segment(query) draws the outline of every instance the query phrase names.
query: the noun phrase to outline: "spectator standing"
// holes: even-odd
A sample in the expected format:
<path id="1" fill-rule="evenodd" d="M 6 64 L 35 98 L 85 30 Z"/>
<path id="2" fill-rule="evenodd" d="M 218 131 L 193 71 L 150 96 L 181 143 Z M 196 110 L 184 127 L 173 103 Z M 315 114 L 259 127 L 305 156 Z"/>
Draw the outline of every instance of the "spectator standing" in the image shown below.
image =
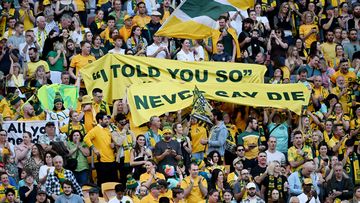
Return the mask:
<path id="1" fill-rule="evenodd" d="M 84 141 L 93 152 L 97 159 L 97 163 L 95 163 L 95 168 L 97 172 L 98 181 L 96 182 L 100 187 L 102 183 L 108 182 L 112 182 L 118 180 L 117 169 L 115 159 L 114 149 L 115 145 L 114 145 L 109 127 L 109 119 L 107 115 L 103 112 L 99 112 L 96 116 L 96 118 L 98 125 L 88 132 L 86 136 L 84 137 Z"/>
<path id="2" fill-rule="evenodd" d="M 223 121 L 223 116 L 222 112 L 216 109 L 212 109 L 211 119 L 214 125 L 211 129 L 209 139 L 203 139 L 200 143 L 204 145 L 207 144 L 208 146 L 207 154 L 208 154 L 215 150 L 219 152 L 221 157 L 223 159 L 225 152 L 225 147 L 224 147 L 226 140 L 229 135 L 229 133 Z"/>
<path id="3" fill-rule="evenodd" d="M 167 126 L 163 128 L 163 140 L 162 140 L 155 144 L 154 155 L 155 156 L 158 163 L 158 167 L 159 171 L 163 172 L 163 166 L 167 165 L 176 166 L 178 165 L 178 161 L 180 161 L 183 157 L 182 158 L 182 153 L 180 145 L 177 141 L 172 139 L 172 135 L 173 133 L 171 127 Z"/>

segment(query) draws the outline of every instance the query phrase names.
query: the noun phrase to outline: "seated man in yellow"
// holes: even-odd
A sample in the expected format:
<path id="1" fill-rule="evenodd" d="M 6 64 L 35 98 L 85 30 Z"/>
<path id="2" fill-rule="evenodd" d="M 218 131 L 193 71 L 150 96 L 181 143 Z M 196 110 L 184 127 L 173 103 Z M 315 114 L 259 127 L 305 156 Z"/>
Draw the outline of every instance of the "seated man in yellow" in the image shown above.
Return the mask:
<path id="1" fill-rule="evenodd" d="M 191 163 L 190 166 L 190 175 L 184 178 L 181 182 L 181 188 L 184 189 L 184 195 L 187 202 L 193 202 L 195 203 L 204 200 L 208 192 L 208 186 L 206 180 L 201 176 L 199 176 L 199 166 L 195 163 Z"/>
<path id="2" fill-rule="evenodd" d="M 34 47 L 31 47 L 28 52 L 30 60 L 31 61 L 27 63 L 27 69 L 25 65 L 26 74 L 26 78 L 30 78 L 33 77 L 38 67 L 42 65 L 44 67 L 46 74 L 47 78 L 50 78 L 50 70 L 47 62 L 39 59 L 38 49 Z"/>
<path id="3" fill-rule="evenodd" d="M 46 113 L 43 111 L 41 114 L 37 115 L 35 113 L 34 108 L 31 104 L 27 103 L 23 106 L 23 113 L 24 111 L 23 117 L 18 119 L 18 121 L 29 121 L 44 120 L 46 117 Z"/>
<path id="4" fill-rule="evenodd" d="M 156 183 L 158 179 L 165 179 L 165 176 L 161 173 L 156 172 L 156 163 L 152 160 L 148 160 L 145 164 L 146 172 L 140 175 L 140 184 L 142 185 L 146 185 L 144 186 L 149 187 L 152 183 Z"/>
<path id="5" fill-rule="evenodd" d="M 159 192 L 160 185 L 157 183 L 152 183 L 149 187 L 149 194 L 147 195 L 143 198 L 141 200 L 142 203 L 158 203 L 159 201 L 160 190 Z"/>

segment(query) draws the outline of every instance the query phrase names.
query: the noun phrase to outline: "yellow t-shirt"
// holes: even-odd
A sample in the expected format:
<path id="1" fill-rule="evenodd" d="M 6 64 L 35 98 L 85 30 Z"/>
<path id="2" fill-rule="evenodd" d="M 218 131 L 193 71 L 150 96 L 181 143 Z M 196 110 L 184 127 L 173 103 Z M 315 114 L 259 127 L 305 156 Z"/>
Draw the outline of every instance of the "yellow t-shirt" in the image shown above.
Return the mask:
<path id="1" fill-rule="evenodd" d="M 14 189 L 15 193 L 15 200 L 18 196 L 19 197 L 18 191 L 15 186 L 8 185 L 6 188 L 1 184 L 0 187 L 0 199 L 1 199 L 5 197 L 5 192 L 7 188 L 9 188 Z M 5 203 L 7 202 L 9 201 L 5 201 Z"/>
<path id="2" fill-rule="evenodd" d="M 97 7 L 101 7 L 102 5 L 107 3 L 109 0 L 98 0 Z"/>
<path id="3" fill-rule="evenodd" d="M 24 17 L 24 30 L 26 31 L 34 28 L 34 24 L 30 19 L 29 15 L 27 14 L 25 15 L 25 10 L 21 9 L 19 11 L 19 16 L 21 19 L 24 15 L 26 16 Z M 33 13 L 32 9 L 31 11 L 30 9 L 30 15 L 34 16 Z"/>
<path id="4" fill-rule="evenodd" d="M 150 178 L 151 174 L 145 173 L 144 173 L 140 175 L 140 179 L 139 179 L 141 184 L 145 182 Z M 165 176 L 161 173 L 156 172 L 155 176 L 156 178 L 157 179 L 164 179 L 165 181 Z M 153 183 L 157 182 L 156 181 L 154 178 L 152 182 Z"/>
<path id="5" fill-rule="evenodd" d="M 227 177 L 227 181 L 231 188 L 233 188 L 236 182 L 237 181 L 239 176 L 241 175 L 236 173 L 238 172 L 235 171 L 233 172 L 231 172 Z"/>
<path id="6" fill-rule="evenodd" d="M 77 11 L 85 11 L 85 4 L 84 0 L 75 0 L 76 8 L 77 6 Z"/>
<path id="7" fill-rule="evenodd" d="M 15 116 L 16 111 L 15 113 L 12 109 L 13 108 L 8 107 L 10 106 L 5 106 L 4 110 L 2 114 L 3 119 L 8 118 L 11 120 L 14 120 Z"/>
<path id="8" fill-rule="evenodd" d="M 67 124 L 61 127 L 60 130 L 61 133 L 64 133 L 68 135 L 72 133 L 71 132 L 75 130 L 79 130 L 83 135 L 84 137 L 86 133 L 86 130 L 84 124 L 80 123 L 78 123 L 78 125 Z"/>
<path id="9" fill-rule="evenodd" d="M 290 70 L 287 66 L 283 66 L 279 69 L 281 69 L 283 73 L 283 79 L 290 79 Z"/>
<path id="10" fill-rule="evenodd" d="M 78 71 L 85 66 L 90 63 L 94 62 L 96 59 L 95 57 L 91 55 L 85 56 L 79 54 L 75 56 L 74 56 L 71 61 L 70 66 L 76 70 L 75 74 L 76 76 L 78 75 Z"/>
<path id="11" fill-rule="evenodd" d="M 121 27 L 119 31 L 119 34 L 123 39 L 125 43 L 128 39 L 129 38 L 131 37 L 131 32 L 132 28 L 127 29 L 125 25 Z"/>
<path id="12" fill-rule="evenodd" d="M 42 65 L 43 67 L 44 65 L 44 69 L 46 73 L 50 72 L 50 70 L 47 62 L 43 60 L 40 60 L 36 62 L 31 62 L 31 61 L 27 63 L 28 68 L 27 71 L 27 75 L 28 77 L 32 77 L 35 73 L 37 68 Z"/>
<path id="13" fill-rule="evenodd" d="M 345 114 L 349 113 L 349 110 L 350 104 L 354 96 L 354 95 L 349 94 L 349 91 L 346 92 L 346 93 L 339 98 L 339 101 L 342 105 L 343 110 Z M 336 88 L 332 88 L 331 93 L 337 95 L 339 95 L 341 91 L 339 87 L 334 87 Z"/>
<path id="14" fill-rule="evenodd" d="M 160 193 L 159 198 L 160 199 L 162 197 L 169 197 L 167 198 L 172 199 L 172 192 L 170 189 L 168 190 L 164 193 Z"/>
<path id="15" fill-rule="evenodd" d="M 103 39 L 105 40 L 103 41 L 108 41 L 110 38 L 109 34 L 110 36 L 110 29 L 107 27 L 105 30 L 100 33 L 100 37 Z"/>
<path id="16" fill-rule="evenodd" d="M 158 203 L 159 202 L 159 198 L 155 198 L 150 194 L 147 195 L 143 198 L 141 200 L 142 203 Z"/>
<path id="17" fill-rule="evenodd" d="M 162 25 L 164 21 L 165 22 L 170 15 L 170 12 L 168 11 L 164 11 L 164 13 L 162 19 L 161 18 L 160 22 Z"/>
<path id="18" fill-rule="evenodd" d="M 200 141 L 202 139 L 206 139 L 207 137 L 207 131 L 205 127 L 201 125 L 197 124 L 193 124 L 195 125 L 191 125 L 190 129 L 190 133 L 192 144 L 192 153 L 204 152 L 206 146 L 201 144 Z"/>
<path id="19" fill-rule="evenodd" d="M 317 34 L 319 31 L 319 29 L 317 25 L 313 24 L 310 25 L 304 24 L 299 27 L 299 34 L 305 36 L 309 33 L 310 33 L 313 28 L 316 28 L 317 32 L 315 33 L 313 33 L 305 39 L 305 42 L 306 48 L 310 48 L 311 43 L 315 41 L 317 41 Z"/>
<path id="20" fill-rule="evenodd" d="M 187 202 L 195 203 L 204 200 L 205 198 L 202 194 L 200 189 L 198 183 L 200 180 L 201 177 L 201 182 L 204 187 L 208 188 L 207 182 L 206 181 L 204 177 L 199 176 L 194 179 L 194 184 L 190 193 L 186 198 Z M 185 190 L 187 188 L 190 186 L 190 176 L 186 176 L 181 182 L 181 188 Z"/>
<path id="21" fill-rule="evenodd" d="M 332 68 L 334 67 L 329 65 L 332 64 L 333 64 L 334 59 L 335 61 L 336 55 L 336 51 L 335 49 L 337 44 L 335 43 L 330 43 L 332 44 L 325 42 L 327 43 L 323 43 L 320 45 L 323 55 L 324 53 L 324 57 L 330 67 Z"/>
<path id="22" fill-rule="evenodd" d="M 356 81 L 357 76 L 356 75 L 355 73 L 350 71 L 346 74 L 341 73 L 340 70 L 336 71 L 331 77 L 331 81 L 334 83 L 336 83 L 336 78 L 340 76 L 343 76 L 345 80 L 345 84 L 347 84 L 348 86 L 349 82 Z"/>
<path id="23" fill-rule="evenodd" d="M 288 149 L 288 161 L 294 161 L 298 162 L 304 160 L 304 157 L 298 154 L 297 152 L 297 148 L 294 146 L 293 146 Z M 312 151 L 310 147 L 308 145 L 304 145 L 302 149 L 303 152 L 308 154 L 306 155 L 308 159 L 313 159 Z M 301 165 L 296 168 L 291 168 L 291 170 L 292 172 L 297 171 L 302 168 L 302 165 Z"/>
<path id="24" fill-rule="evenodd" d="M 133 25 L 137 25 L 141 27 L 142 28 L 144 28 L 146 24 L 148 24 L 150 22 L 151 18 L 152 17 L 148 16 L 147 15 L 142 17 L 142 16 L 137 15 L 133 17 Z"/>
<path id="25" fill-rule="evenodd" d="M 327 142 L 329 148 L 332 150 L 332 148 L 341 140 L 339 140 L 334 136 L 329 140 L 328 144 Z M 346 142 L 348 138 L 345 138 L 343 142 L 341 144 L 338 150 L 338 155 L 339 155 L 343 154 L 346 148 L 345 143 Z"/>
<path id="26" fill-rule="evenodd" d="M 112 142 L 112 138 L 111 133 L 109 128 L 104 128 L 99 125 L 97 125 L 91 130 L 90 130 L 84 138 L 84 142 L 90 147 L 94 145 L 95 146 L 97 150 L 99 150 L 101 158 L 101 162 L 114 162 L 115 160 L 115 155 L 113 149 L 109 146 Z"/>

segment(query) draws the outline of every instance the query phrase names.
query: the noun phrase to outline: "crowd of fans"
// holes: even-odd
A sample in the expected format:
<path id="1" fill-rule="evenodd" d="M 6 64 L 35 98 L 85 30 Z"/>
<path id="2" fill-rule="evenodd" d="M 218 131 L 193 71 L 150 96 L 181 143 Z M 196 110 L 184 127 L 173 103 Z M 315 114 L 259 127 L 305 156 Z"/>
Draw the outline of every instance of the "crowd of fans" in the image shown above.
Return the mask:
<path id="1" fill-rule="evenodd" d="M 103 183 L 118 182 L 114 189 L 117 195 L 108 202 L 186 202 L 190 203 L 205 202 L 247 203 L 276 202 L 320 202 L 360 202 L 360 167 L 359 163 L 360 117 L 360 71 L 360 3 L 355 0 L 258 0 L 254 7 L 243 11 L 225 13 L 218 18 L 218 29 L 211 37 L 201 40 L 177 39 L 155 36 L 156 32 L 170 15 L 181 1 L 159 0 L 101 0 L 97 1 L 71 0 L 2 0 L 1 4 L 0 27 L 0 64 L 2 83 L 0 109 L 3 121 L 23 121 L 46 120 L 45 134 L 34 138 L 30 132 L 23 132 L 21 143 L 14 146 L 8 139 L 8 131 L 0 129 L 0 202 L 96 202 L 103 202 L 101 188 Z M 108 105 L 103 99 L 103 91 L 98 88 L 86 93 L 78 70 L 108 53 L 151 57 L 187 61 L 214 61 L 261 64 L 267 67 L 265 81 L 272 84 L 303 83 L 311 92 L 310 102 L 300 117 L 286 109 L 257 108 L 210 101 L 212 106 L 211 125 L 189 114 L 187 109 L 151 117 L 147 125 L 133 126 L 126 97 Z M 77 109 L 67 109 L 60 94 L 55 95 L 54 110 L 43 110 L 37 103 L 25 102 L 41 85 L 54 84 L 77 85 L 81 89 Z M 92 186 L 88 193 L 90 197 L 84 197 L 83 190 L 86 185 Z M 88 14 L 95 2 L 97 6 L 95 16 Z M 54 121 L 60 121 L 57 127 Z"/>

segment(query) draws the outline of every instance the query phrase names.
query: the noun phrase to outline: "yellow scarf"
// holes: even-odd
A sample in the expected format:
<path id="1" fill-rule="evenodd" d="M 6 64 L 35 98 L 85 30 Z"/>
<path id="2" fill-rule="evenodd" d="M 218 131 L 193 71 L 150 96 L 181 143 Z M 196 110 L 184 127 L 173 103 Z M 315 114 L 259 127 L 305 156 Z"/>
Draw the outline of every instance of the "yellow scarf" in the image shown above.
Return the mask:
<path id="1" fill-rule="evenodd" d="M 228 28 L 227 31 L 233 38 L 234 42 L 235 40 L 236 48 L 236 58 L 240 58 L 241 56 L 239 43 L 237 39 L 237 35 L 235 30 L 231 28 Z M 212 47 L 213 53 L 215 53 L 217 49 L 217 43 L 219 40 L 221 33 L 219 30 L 217 30 L 213 33 L 212 38 Z"/>

